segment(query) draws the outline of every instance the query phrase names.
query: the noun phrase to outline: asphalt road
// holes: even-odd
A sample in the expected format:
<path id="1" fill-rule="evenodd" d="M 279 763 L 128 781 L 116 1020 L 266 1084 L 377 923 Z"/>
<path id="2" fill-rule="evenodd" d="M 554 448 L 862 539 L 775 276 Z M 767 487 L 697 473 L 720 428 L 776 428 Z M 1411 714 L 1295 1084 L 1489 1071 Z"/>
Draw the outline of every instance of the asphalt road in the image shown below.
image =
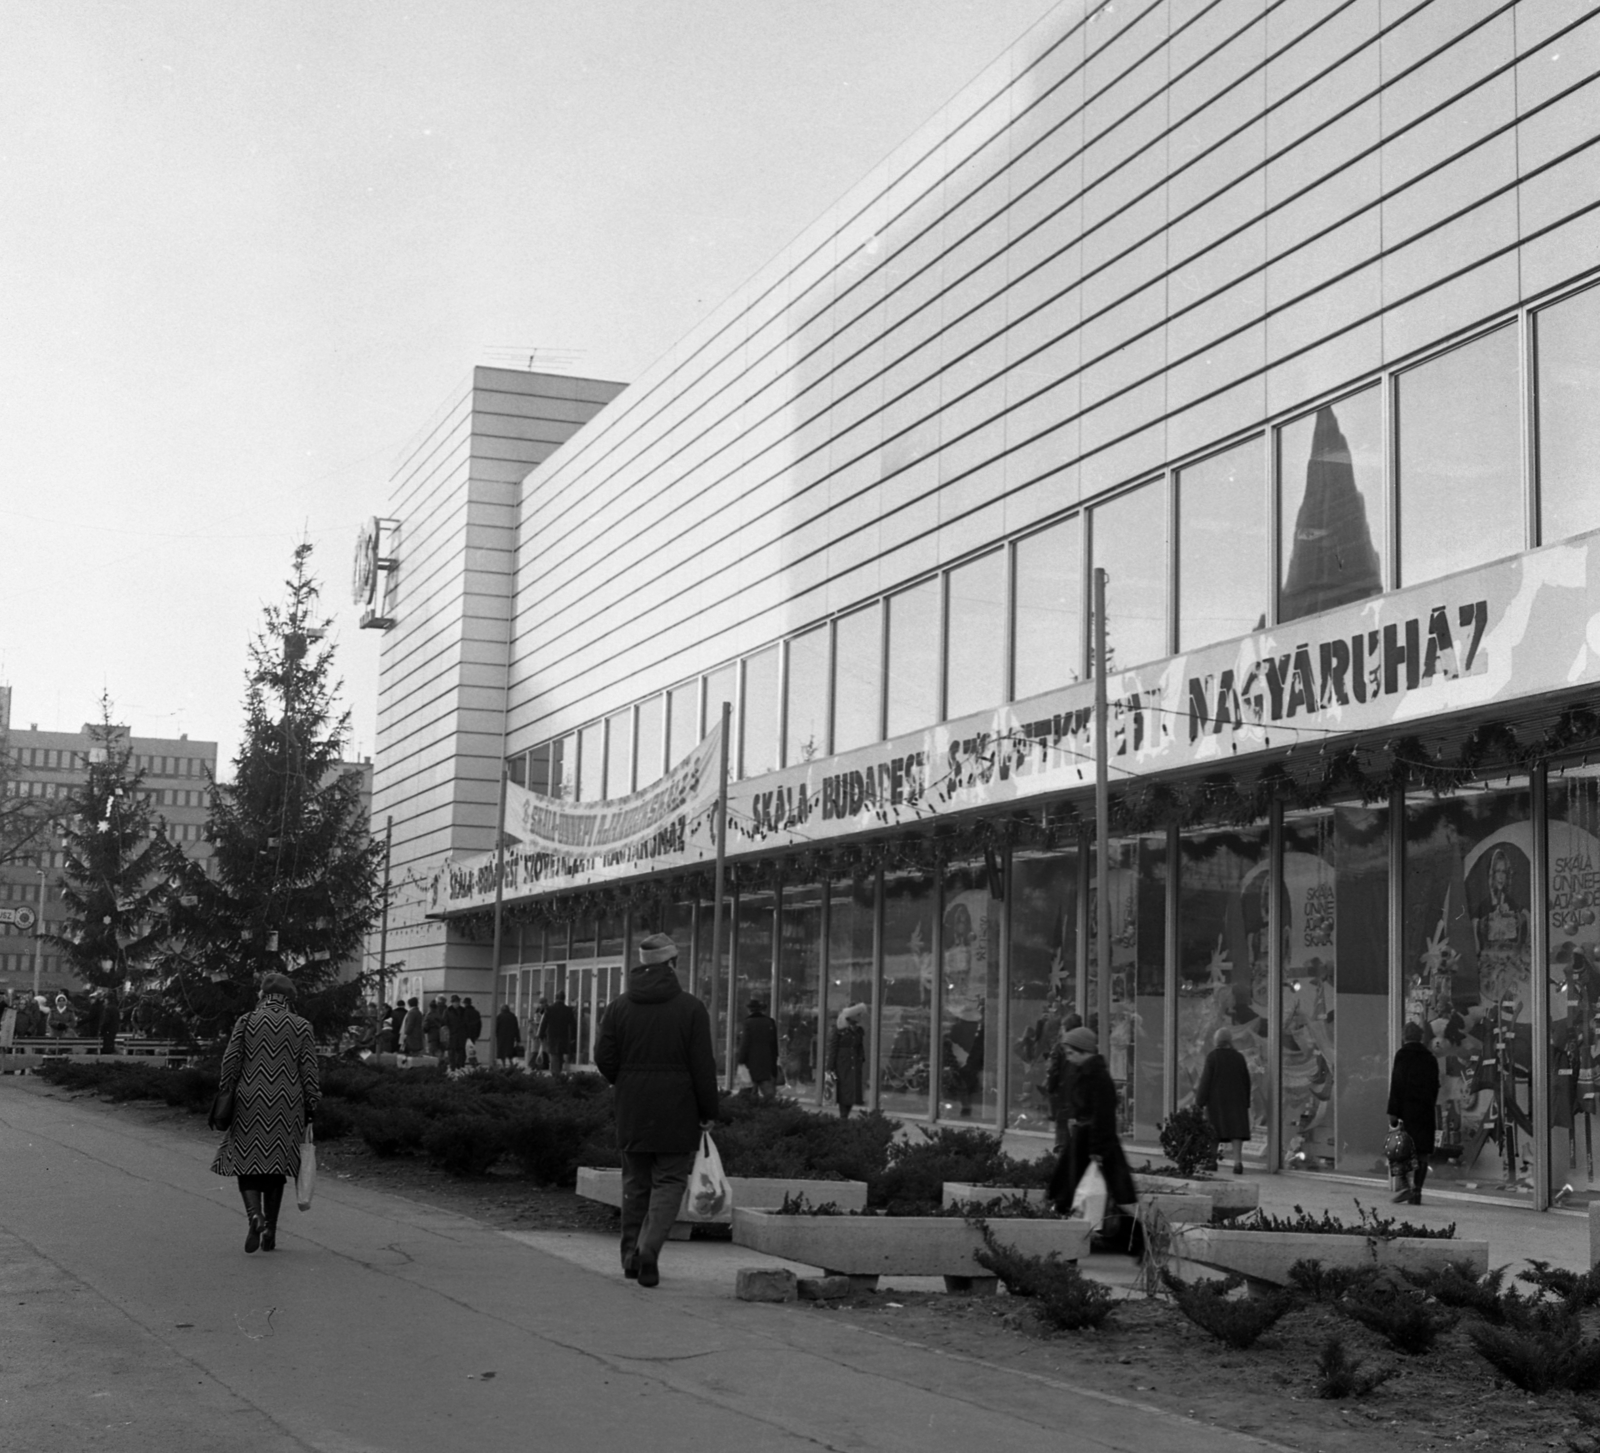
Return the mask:
<path id="1" fill-rule="evenodd" d="M 291 1453 L 395 1453 L 539 1448 L 759 1453 L 769 1450 L 1134 1450 L 1179 1453 L 1272 1446 L 1065 1383 L 979 1366 L 786 1309 L 738 1303 L 727 1289 L 672 1281 L 671 1260 L 696 1248 L 669 1246 L 660 1289 L 650 1292 L 462 1217 L 339 1182 L 324 1185 L 308 1214 L 286 1205 L 276 1254 L 242 1254 L 244 1221 L 233 1183 L 209 1174 L 210 1145 L 91 1100 L 70 1100 L 7 1076 L 0 1095 L 0 1449 L 47 1453 L 114 1448 L 121 1453 Z"/>

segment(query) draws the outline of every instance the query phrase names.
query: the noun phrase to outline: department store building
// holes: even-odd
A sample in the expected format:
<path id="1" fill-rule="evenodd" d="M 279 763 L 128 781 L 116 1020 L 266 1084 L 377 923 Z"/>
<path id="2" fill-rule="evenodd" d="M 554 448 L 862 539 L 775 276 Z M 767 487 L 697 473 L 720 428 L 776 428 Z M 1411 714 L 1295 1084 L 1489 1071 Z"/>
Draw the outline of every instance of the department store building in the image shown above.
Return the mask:
<path id="1" fill-rule="evenodd" d="M 1600 10 L 1567 0 L 1070 1 L 996 62 L 716 313 L 629 387 L 482 368 L 396 473 L 376 614 L 385 632 L 374 819 L 394 818 L 402 990 L 473 992 L 519 1010 L 560 989 L 580 1007 L 583 1056 L 640 933 L 672 931 L 695 992 L 717 991 L 719 1053 L 750 997 L 766 998 L 779 1024 L 790 1093 L 825 1103 L 827 1043 L 841 1008 L 869 1005 L 872 1103 L 893 1115 L 1049 1135 L 1044 1066 L 1064 1015 L 1097 1005 L 1090 577 L 1108 572 L 1112 1065 L 1128 1140 L 1155 1145 L 1158 1123 L 1190 1095 L 1216 1028 L 1229 1026 L 1253 1068 L 1257 1165 L 1361 1177 L 1381 1175 L 1388 1066 L 1405 1021 L 1422 1022 L 1443 1074 L 1435 1183 L 1547 1204 L 1596 1190 L 1592 1121 L 1600 1101 L 1600 100 Z M 578 887 L 514 850 L 505 859 L 500 963 L 491 963 L 499 775 L 548 798 L 594 803 L 648 789 L 712 728 L 731 703 L 727 943 L 713 964 L 711 863 L 705 853 L 629 861 Z"/>

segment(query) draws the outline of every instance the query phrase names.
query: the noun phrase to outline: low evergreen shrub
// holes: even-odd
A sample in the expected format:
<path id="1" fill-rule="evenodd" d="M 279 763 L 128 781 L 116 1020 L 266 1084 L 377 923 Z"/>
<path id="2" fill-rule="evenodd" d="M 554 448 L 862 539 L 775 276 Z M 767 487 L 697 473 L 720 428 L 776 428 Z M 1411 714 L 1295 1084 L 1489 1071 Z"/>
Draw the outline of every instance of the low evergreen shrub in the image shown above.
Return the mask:
<path id="1" fill-rule="evenodd" d="M 879 1113 L 855 1115 L 847 1119 L 820 1114 L 790 1103 L 752 1101 L 736 1095 L 721 1098 L 714 1137 L 726 1172 L 730 1175 L 787 1179 L 850 1179 L 870 1182 L 884 1171 L 896 1123 Z"/>
<path id="2" fill-rule="evenodd" d="M 428 1119 L 417 1111 L 403 1107 L 369 1105 L 358 1108 L 353 1114 L 356 1128 L 363 1141 L 381 1158 L 421 1150 L 424 1134 L 429 1125 Z"/>
<path id="3" fill-rule="evenodd" d="M 1192 1105 L 1176 1112 L 1165 1121 L 1158 1124 L 1161 1145 L 1179 1176 L 1186 1177 L 1216 1169 L 1218 1144 L 1217 1136 L 1204 1112 Z"/>
<path id="4" fill-rule="evenodd" d="M 1529 1315 L 1522 1325 L 1472 1325 L 1466 1332 L 1475 1349 L 1513 1384 L 1536 1396 L 1557 1390 L 1590 1392 L 1600 1388 L 1600 1339 L 1583 1337 L 1575 1305 L 1545 1317 Z"/>
<path id="5" fill-rule="evenodd" d="M 1163 1269 L 1162 1280 L 1180 1309 L 1191 1321 L 1232 1348 L 1243 1350 L 1250 1347 L 1296 1305 L 1294 1292 L 1280 1291 L 1264 1296 L 1235 1297 L 1230 1295 L 1244 1285 L 1244 1279 L 1236 1274 L 1223 1278 L 1188 1282 Z"/>
<path id="6" fill-rule="evenodd" d="M 944 1182 L 1027 1187 L 1047 1184 L 1052 1164 L 1049 1157 L 1026 1163 L 1003 1153 L 998 1135 L 972 1128 L 940 1127 L 919 1139 L 889 1144 L 883 1172 L 869 1179 L 868 1206 L 881 1207 L 896 1215 L 935 1214 L 940 1208 Z"/>
<path id="7" fill-rule="evenodd" d="M 1535 1287 L 1540 1291 L 1565 1301 L 1576 1301 L 1580 1307 L 1590 1307 L 1600 1300 L 1600 1268 L 1581 1273 L 1553 1266 L 1543 1260 L 1529 1259 L 1529 1271 L 1519 1273 L 1517 1280 Z"/>
<path id="8" fill-rule="evenodd" d="M 1351 1292 L 1337 1304 L 1341 1312 L 1380 1335 L 1396 1350 L 1413 1357 L 1430 1350 L 1441 1333 L 1455 1326 L 1459 1314 L 1429 1303 L 1421 1294 L 1386 1290 L 1373 1284 Z"/>
<path id="9" fill-rule="evenodd" d="M 486 1115 L 454 1115 L 434 1121 L 423 1132 L 422 1147 L 431 1159 L 451 1173 L 460 1176 L 484 1175 L 506 1152 L 508 1136 L 505 1121 Z"/>
<path id="10" fill-rule="evenodd" d="M 1111 1289 L 1085 1278 L 1076 1266 L 1053 1252 L 1042 1256 L 1021 1253 L 1000 1243 L 987 1223 L 980 1219 L 975 1222 L 985 1246 L 974 1254 L 977 1262 L 995 1274 L 1012 1295 L 1036 1299 L 1041 1316 L 1054 1328 L 1071 1331 L 1100 1327 L 1113 1312 L 1115 1304 Z"/>
<path id="11" fill-rule="evenodd" d="M 353 1114 L 346 1105 L 338 1101 L 330 1101 L 325 1099 L 320 1105 L 314 1118 L 314 1135 L 317 1142 L 343 1140 L 356 1132 L 356 1124 Z"/>
<path id="12" fill-rule="evenodd" d="M 1297 1204 L 1292 1216 L 1279 1216 L 1257 1210 L 1235 1222 L 1237 1229 L 1281 1233 L 1364 1236 L 1377 1241 L 1405 1238 L 1443 1240 L 1456 1238 L 1456 1222 L 1443 1227 L 1400 1221 L 1391 1216 L 1384 1216 L 1372 1208 L 1365 1208 L 1355 1201 L 1359 1221 L 1350 1224 L 1325 1209 L 1320 1216 L 1313 1216 Z"/>
<path id="13" fill-rule="evenodd" d="M 609 1104 L 595 1103 L 590 1104 L 545 1102 L 520 1106 L 503 1121 L 505 1148 L 524 1173 L 541 1185 L 569 1187 L 575 1184 L 578 1165 L 619 1165 Z"/>
<path id="14" fill-rule="evenodd" d="M 1495 1268 L 1480 1278 L 1467 1262 L 1450 1262 L 1442 1270 L 1408 1271 L 1403 1274 L 1410 1283 L 1445 1306 L 1476 1313 L 1492 1324 L 1502 1324 L 1520 1308 L 1521 1300 L 1513 1289 L 1504 1287 L 1506 1267 Z"/>
<path id="15" fill-rule="evenodd" d="M 1351 1356 L 1339 1334 L 1331 1334 L 1325 1342 L 1318 1357 L 1316 1391 L 1319 1398 L 1330 1399 L 1364 1396 L 1395 1375 L 1395 1369 L 1383 1368 L 1364 1371 L 1364 1359 Z"/>
<path id="16" fill-rule="evenodd" d="M 1317 1301 L 1334 1302 L 1355 1288 L 1370 1282 L 1375 1274 L 1375 1268 L 1355 1268 L 1325 1267 L 1319 1259 L 1309 1258 L 1296 1261 L 1288 1269 L 1288 1280 L 1292 1287 Z"/>

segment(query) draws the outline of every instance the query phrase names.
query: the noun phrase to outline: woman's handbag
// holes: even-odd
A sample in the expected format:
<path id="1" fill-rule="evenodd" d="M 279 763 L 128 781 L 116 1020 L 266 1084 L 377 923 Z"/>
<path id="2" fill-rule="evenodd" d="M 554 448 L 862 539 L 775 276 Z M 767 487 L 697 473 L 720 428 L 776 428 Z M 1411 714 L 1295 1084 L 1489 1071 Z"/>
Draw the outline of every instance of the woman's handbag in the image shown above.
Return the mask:
<path id="1" fill-rule="evenodd" d="M 308 1123 L 305 1130 L 305 1137 L 301 1152 L 299 1172 L 296 1177 L 296 1198 L 299 1209 L 306 1212 L 311 1206 L 316 1179 L 316 1154 L 312 1126 Z"/>
<path id="2" fill-rule="evenodd" d="M 235 1104 L 235 1093 L 232 1088 L 224 1089 L 219 1087 L 214 1097 L 207 1121 L 209 1128 L 219 1131 L 228 1131 L 234 1116 Z"/>

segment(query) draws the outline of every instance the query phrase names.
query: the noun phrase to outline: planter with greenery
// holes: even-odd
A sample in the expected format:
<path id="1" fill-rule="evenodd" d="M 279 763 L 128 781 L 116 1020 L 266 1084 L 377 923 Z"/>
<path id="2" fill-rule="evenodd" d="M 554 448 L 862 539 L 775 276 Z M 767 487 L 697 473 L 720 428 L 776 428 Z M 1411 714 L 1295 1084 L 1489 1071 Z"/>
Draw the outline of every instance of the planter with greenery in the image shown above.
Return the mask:
<path id="1" fill-rule="evenodd" d="M 1170 1190 L 1164 1187 L 1148 1190 L 1142 1185 L 1138 1186 L 1140 1206 L 1159 1213 L 1170 1224 L 1207 1222 L 1212 1218 L 1214 1203 L 1207 1182 L 1175 1182 Z M 1047 1190 L 1035 1187 L 981 1186 L 958 1182 L 945 1182 L 940 1205 L 947 1207 L 978 1203 L 998 1197 L 1017 1197 L 1033 1204 L 1045 1205 Z"/>

